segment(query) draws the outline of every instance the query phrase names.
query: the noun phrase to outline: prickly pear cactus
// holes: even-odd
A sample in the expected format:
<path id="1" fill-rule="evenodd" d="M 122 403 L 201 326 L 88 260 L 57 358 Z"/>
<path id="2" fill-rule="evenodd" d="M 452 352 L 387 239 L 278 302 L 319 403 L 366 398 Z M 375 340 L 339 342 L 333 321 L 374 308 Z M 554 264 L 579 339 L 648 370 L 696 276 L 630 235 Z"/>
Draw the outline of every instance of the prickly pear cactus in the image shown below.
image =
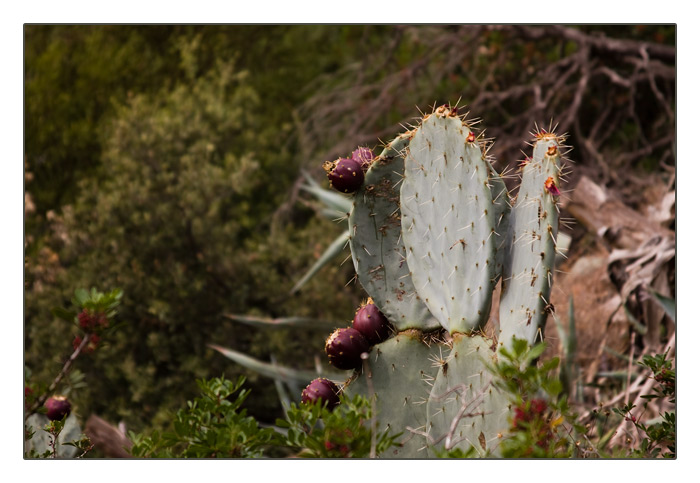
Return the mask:
<path id="1" fill-rule="evenodd" d="M 354 196 L 353 209 L 349 217 L 351 253 L 359 281 L 394 327 L 396 335 L 372 347 L 360 367 L 343 389 L 352 395 L 360 393 L 373 399 L 377 410 L 377 431 L 404 432 L 403 446 L 387 457 L 434 457 L 436 448 L 475 448 L 481 456 L 498 456 L 500 436 L 509 430 L 509 400 L 493 384 L 487 366 L 497 359 L 497 349 L 517 337 L 533 344 L 542 334 L 548 311 L 558 223 L 557 199 L 559 186 L 562 137 L 543 131 L 534 136 L 533 155 L 522 167 L 522 182 L 513 207 L 503 179 L 497 174 L 486 154 L 489 146 L 457 114 L 457 109 L 444 105 L 423 118 L 418 128 L 398 136 L 367 168 L 363 184 Z M 502 284 L 497 330 L 488 336 L 483 332 L 491 311 L 493 290 L 500 279 Z"/>
<path id="2" fill-rule="evenodd" d="M 440 325 L 417 295 L 406 260 L 406 251 L 402 240 L 399 192 L 404 176 L 404 159 L 412 134 L 406 132 L 393 140 L 376 159 L 366 173 L 364 185 L 355 197 L 349 218 L 351 254 L 358 280 L 380 309 L 393 323 L 398 330 L 417 329 L 427 331 L 437 329 Z"/>

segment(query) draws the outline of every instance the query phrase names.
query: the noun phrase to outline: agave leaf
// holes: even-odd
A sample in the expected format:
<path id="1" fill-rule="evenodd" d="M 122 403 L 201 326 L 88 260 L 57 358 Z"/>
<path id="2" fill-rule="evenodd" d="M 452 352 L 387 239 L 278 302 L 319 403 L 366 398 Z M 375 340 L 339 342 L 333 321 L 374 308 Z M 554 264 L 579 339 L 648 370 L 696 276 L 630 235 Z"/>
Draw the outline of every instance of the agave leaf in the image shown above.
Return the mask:
<path id="1" fill-rule="evenodd" d="M 339 322 L 295 316 L 291 317 L 271 318 L 259 317 L 236 314 L 224 314 L 225 317 L 234 321 L 243 323 L 260 328 L 282 328 L 298 326 L 306 328 L 314 328 L 326 330 L 336 328 L 340 326 Z"/>
<path id="2" fill-rule="evenodd" d="M 675 300 L 661 294 L 649 288 L 649 292 L 653 297 L 661 306 L 672 321 L 675 323 L 676 319 L 676 304 Z"/>
<path id="3" fill-rule="evenodd" d="M 247 368 L 263 376 L 275 379 L 280 379 L 284 381 L 291 381 L 306 385 L 310 381 L 320 376 L 325 377 L 334 381 L 344 381 L 347 377 L 346 373 L 328 372 L 323 372 L 321 375 L 314 371 L 304 370 L 300 370 L 264 362 L 242 353 L 234 350 L 225 348 L 214 344 L 209 344 L 210 347 L 219 352 L 226 357 Z"/>
<path id="4" fill-rule="evenodd" d="M 274 381 L 275 385 L 282 407 L 285 412 L 289 409 L 291 401 L 289 393 L 286 388 L 283 380 L 279 378 L 275 378 Z M 271 354 L 271 365 L 276 369 L 279 367 L 276 362 L 276 358 Z"/>
<path id="5" fill-rule="evenodd" d="M 330 209 L 345 215 L 352 210 L 352 200 L 349 198 L 337 192 L 322 188 L 308 173 L 304 172 L 303 173 L 307 181 L 307 184 L 301 186 L 301 189 L 310 193 Z"/>
<path id="6" fill-rule="evenodd" d="M 332 260 L 339 254 L 342 252 L 348 240 L 350 234 L 348 229 L 346 231 L 336 238 L 326 250 L 306 273 L 294 286 L 289 293 L 295 293 L 324 266 Z"/>

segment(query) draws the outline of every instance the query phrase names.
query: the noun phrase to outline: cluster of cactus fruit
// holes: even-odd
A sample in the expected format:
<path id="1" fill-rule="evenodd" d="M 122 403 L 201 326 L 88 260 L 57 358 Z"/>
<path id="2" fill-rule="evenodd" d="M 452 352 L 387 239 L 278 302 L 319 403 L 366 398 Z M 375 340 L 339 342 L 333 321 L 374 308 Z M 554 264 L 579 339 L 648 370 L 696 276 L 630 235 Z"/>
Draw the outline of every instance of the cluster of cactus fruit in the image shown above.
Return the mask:
<path id="1" fill-rule="evenodd" d="M 422 117 L 418 126 L 394 138 L 377 157 L 367 148 L 358 148 L 351 157 L 324 163 L 332 187 L 353 196 L 353 208 L 349 218 L 351 256 L 358 279 L 372 299 L 357 311 L 351 327 L 334 331 L 325 344 L 330 363 L 341 369 L 354 369 L 353 376 L 340 387 L 331 381 L 317 378 L 304 391 L 302 401 L 327 400 L 331 406 L 337 405 L 340 391 L 375 398 L 379 431 L 404 432 L 403 444 L 388 457 L 432 457 L 431 449 L 474 448 L 483 456 L 498 455 L 498 440 L 508 429 L 513 419 L 511 403 L 491 381 L 488 366 L 497 360 L 499 347 L 509 347 L 515 338 L 527 340 L 530 345 L 542 338 L 548 312 L 558 225 L 557 199 L 564 137 L 537 128 L 532 141 L 533 153 L 519 164 L 521 182 L 516 199 L 512 199 L 502 176 L 495 171 L 487 154 L 490 144 L 453 106 L 445 105 Z M 498 316 L 492 316 L 493 293 L 500 281 L 501 292 Z"/>

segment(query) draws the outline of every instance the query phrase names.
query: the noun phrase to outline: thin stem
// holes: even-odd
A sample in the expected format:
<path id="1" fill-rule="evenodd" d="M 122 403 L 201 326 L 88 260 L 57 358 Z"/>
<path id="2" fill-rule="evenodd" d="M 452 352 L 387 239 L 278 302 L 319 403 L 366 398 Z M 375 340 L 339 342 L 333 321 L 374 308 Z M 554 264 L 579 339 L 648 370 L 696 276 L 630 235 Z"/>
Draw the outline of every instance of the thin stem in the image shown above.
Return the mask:
<path id="1" fill-rule="evenodd" d="M 25 422 L 31 414 L 35 413 L 38 408 L 42 406 L 60 382 L 69 371 L 73 363 L 80 354 L 83 349 L 89 342 L 91 334 L 85 334 L 84 338 L 65 363 L 63 367 L 50 386 L 34 403 L 25 415 Z"/>

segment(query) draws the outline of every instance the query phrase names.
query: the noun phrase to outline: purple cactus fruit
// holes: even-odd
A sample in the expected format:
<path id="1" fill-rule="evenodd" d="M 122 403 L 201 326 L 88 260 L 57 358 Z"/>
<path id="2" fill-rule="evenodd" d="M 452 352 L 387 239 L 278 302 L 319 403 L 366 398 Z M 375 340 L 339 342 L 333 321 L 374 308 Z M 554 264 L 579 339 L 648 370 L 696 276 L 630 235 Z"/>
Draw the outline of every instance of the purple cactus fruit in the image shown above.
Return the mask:
<path id="1" fill-rule="evenodd" d="M 50 420 L 55 421 L 59 421 L 69 414 L 71 410 L 71 405 L 69 401 L 63 396 L 52 396 L 45 402 L 45 406 L 47 410 L 47 416 Z"/>
<path id="2" fill-rule="evenodd" d="M 361 365 L 361 354 L 369 351 L 369 344 L 362 334 L 353 328 L 341 328 L 333 332 L 326 341 L 325 350 L 332 365 L 339 369 L 354 369 Z"/>
<path id="3" fill-rule="evenodd" d="M 352 152 L 351 158 L 359 163 L 365 172 L 371 164 L 374 157 L 372 152 L 369 148 L 365 147 L 359 147 Z"/>
<path id="4" fill-rule="evenodd" d="M 361 187 L 364 180 L 364 172 L 360 162 L 349 158 L 340 158 L 332 163 L 328 161 L 324 164 L 324 168 L 330 181 L 332 186 L 337 190 L 344 193 L 352 193 L 356 191 Z"/>
<path id="5" fill-rule="evenodd" d="M 329 410 L 335 408 L 340 402 L 339 395 L 340 391 L 337 385 L 325 378 L 317 378 L 310 383 L 302 392 L 302 403 L 313 403 L 320 398 L 325 403 L 327 403 Z"/>
<path id="6" fill-rule="evenodd" d="M 388 320 L 375 304 L 370 301 L 361 307 L 357 312 L 353 320 L 353 328 L 363 335 L 370 345 L 377 344 L 387 339 L 392 332 L 392 328 Z"/>

